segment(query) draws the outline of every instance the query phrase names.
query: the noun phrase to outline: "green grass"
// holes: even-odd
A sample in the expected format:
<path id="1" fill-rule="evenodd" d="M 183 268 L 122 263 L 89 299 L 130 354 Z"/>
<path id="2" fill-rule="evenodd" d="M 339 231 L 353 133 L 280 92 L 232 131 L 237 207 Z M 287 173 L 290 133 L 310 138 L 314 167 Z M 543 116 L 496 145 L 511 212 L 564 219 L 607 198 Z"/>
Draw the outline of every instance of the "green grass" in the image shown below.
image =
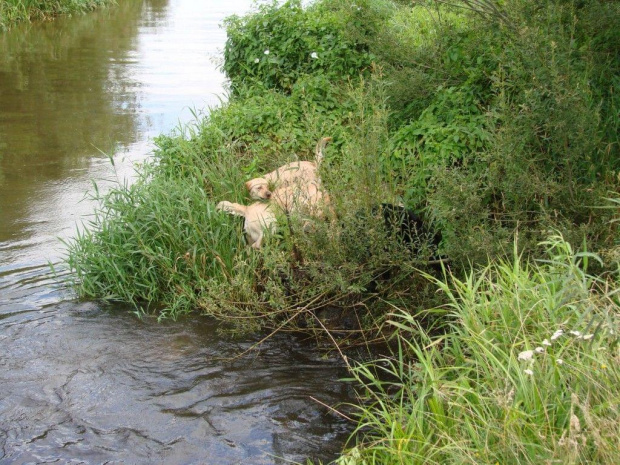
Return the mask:
<path id="1" fill-rule="evenodd" d="M 390 199 L 391 186 L 380 181 L 378 159 L 373 155 L 386 130 L 385 112 L 374 101 L 367 84 L 339 89 L 350 100 L 347 109 L 348 126 L 326 128 L 330 120 L 319 102 L 298 101 L 295 94 L 286 98 L 248 97 L 240 104 L 234 102 L 211 113 L 209 117 L 179 130 L 174 135 L 158 137 L 155 158 L 140 168 L 137 181 L 131 185 L 118 185 L 105 195 L 94 194 L 100 205 L 94 216 L 67 246 L 67 264 L 72 270 L 76 290 L 83 297 L 132 302 L 137 310 L 174 318 L 192 311 L 198 311 L 237 324 L 245 330 L 279 326 L 282 316 L 304 310 L 295 321 L 314 319 L 312 312 L 335 302 L 346 305 L 369 301 L 364 289 L 379 276 L 390 270 L 393 281 L 376 290 L 380 297 L 374 310 L 379 318 L 383 314 L 381 300 L 408 299 L 403 290 L 424 279 L 411 277 L 414 265 L 421 266 L 432 251 L 423 247 L 415 253 L 403 248 L 386 234 L 380 223 L 369 230 L 363 220 L 369 206 Z M 339 212 L 339 220 L 332 223 L 314 219 L 312 234 L 303 232 L 306 219 L 291 217 L 281 222 L 278 232 L 259 253 L 248 249 L 243 236 L 241 219 L 214 210 L 220 200 L 247 203 L 243 182 L 258 175 L 258 166 L 276 167 L 296 157 L 312 159 L 314 146 L 320 135 L 332 134 L 338 129 L 340 146 L 337 152 L 328 147 L 324 180 Z M 284 126 L 282 133 L 291 139 L 272 140 L 278 134 L 253 132 L 240 139 L 239 132 L 248 127 L 256 130 L 255 113 L 263 116 L 263 124 Z M 367 135 L 365 146 L 356 145 L 359 130 Z M 363 189 L 366 194 L 361 197 L 355 189 Z M 281 150 L 289 144 L 291 152 Z"/>
<path id="2" fill-rule="evenodd" d="M 587 262 L 596 259 L 592 254 L 575 253 L 561 237 L 556 236 L 546 243 L 549 259 L 531 265 L 517 257 L 511 262 L 503 261 L 469 274 L 462 280 L 450 275 L 446 280 L 434 280 L 439 291 L 447 296 L 448 304 L 435 312 L 445 312 L 447 322 L 441 335 L 422 327 L 415 316 L 405 311 L 392 313 L 389 322 L 396 330 L 398 349 L 392 356 L 353 368 L 355 380 L 363 386 L 358 429 L 360 443 L 339 460 L 339 464 L 493 463 L 508 464 L 570 463 L 593 463 L 610 464 L 619 462 L 620 406 L 620 308 L 617 298 L 617 275 L 605 281 L 586 273 Z"/>
<path id="3" fill-rule="evenodd" d="M 17 23 L 23 21 L 48 20 L 60 14 L 82 13 L 115 2 L 115 0 L 57 0 L 53 1 L 21 0 L 3 0 L 0 4 L 0 31 L 4 31 L 9 29 Z"/>

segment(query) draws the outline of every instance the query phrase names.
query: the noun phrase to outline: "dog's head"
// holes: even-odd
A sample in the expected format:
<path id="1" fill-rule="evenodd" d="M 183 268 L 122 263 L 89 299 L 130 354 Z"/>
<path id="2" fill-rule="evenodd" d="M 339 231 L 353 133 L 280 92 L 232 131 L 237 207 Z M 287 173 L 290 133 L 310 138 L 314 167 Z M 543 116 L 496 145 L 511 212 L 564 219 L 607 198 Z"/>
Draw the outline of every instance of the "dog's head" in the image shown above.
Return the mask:
<path id="1" fill-rule="evenodd" d="M 272 194 L 269 188 L 268 181 L 264 178 L 255 178 L 246 182 L 245 185 L 249 193 L 251 198 L 261 200 L 265 200 L 270 199 Z"/>

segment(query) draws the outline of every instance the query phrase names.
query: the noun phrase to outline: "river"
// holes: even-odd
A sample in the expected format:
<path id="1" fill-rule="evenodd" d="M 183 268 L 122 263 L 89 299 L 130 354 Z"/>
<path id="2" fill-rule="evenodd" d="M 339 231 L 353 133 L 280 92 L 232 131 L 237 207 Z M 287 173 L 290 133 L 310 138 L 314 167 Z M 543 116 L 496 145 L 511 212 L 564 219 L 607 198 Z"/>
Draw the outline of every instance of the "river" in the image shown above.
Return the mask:
<path id="1" fill-rule="evenodd" d="M 100 464 L 274 464 L 334 459 L 354 426 L 324 406 L 354 401 L 349 387 L 339 380 L 347 373 L 338 357 L 324 356 L 313 343 L 287 333 L 273 337 L 240 359 L 235 356 L 252 347 L 262 334 L 234 340 L 220 334 L 216 323 L 200 316 L 162 324 L 150 318 L 139 319 L 121 305 L 76 300 L 63 281 L 66 276 L 51 274 L 49 263 L 62 264 L 64 249 L 60 239 L 69 239 L 94 210 L 85 194 L 96 183 L 101 190 L 113 179 L 132 179 L 136 164 L 148 157 L 153 147 L 152 138 L 193 119 L 192 112 L 217 105 L 224 96 L 224 79 L 217 66 L 226 37 L 220 25 L 225 16 L 249 12 L 251 0 L 118 0 L 120 5 L 88 14 L 45 23 L 21 25 L 0 36 L 0 464 L 51 463 Z"/>

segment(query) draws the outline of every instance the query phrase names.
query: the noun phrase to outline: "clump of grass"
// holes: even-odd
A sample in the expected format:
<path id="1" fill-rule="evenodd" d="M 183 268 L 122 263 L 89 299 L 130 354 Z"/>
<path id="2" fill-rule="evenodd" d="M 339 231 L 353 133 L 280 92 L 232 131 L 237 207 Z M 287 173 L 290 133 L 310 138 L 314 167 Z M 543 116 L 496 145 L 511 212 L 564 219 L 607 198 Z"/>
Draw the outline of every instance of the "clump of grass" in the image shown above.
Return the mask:
<path id="1" fill-rule="evenodd" d="M 23 21 L 48 20 L 60 14 L 82 13 L 106 5 L 115 3 L 117 0 L 68 0 L 48 1 L 26 0 L 5 0 L 0 3 L 0 31 L 9 30 L 13 24 Z"/>
<path id="2" fill-rule="evenodd" d="M 358 426 L 359 444 L 339 460 L 338 464 L 495 463 L 618 463 L 620 459 L 617 440 L 620 430 L 620 347 L 618 338 L 620 309 L 617 299 L 617 277 L 606 282 L 587 273 L 588 262 L 597 259 L 593 254 L 575 252 L 561 236 L 555 236 L 545 243 L 550 258 L 531 266 L 516 256 L 513 262 L 502 261 L 459 279 L 453 276 L 445 280 L 432 279 L 449 301 L 443 309 L 449 322 L 442 335 L 432 335 L 409 311 L 391 314 L 390 323 L 397 331 L 398 349 L 393 356 L 353 368 L 354 378 L 364 386 Z"/>

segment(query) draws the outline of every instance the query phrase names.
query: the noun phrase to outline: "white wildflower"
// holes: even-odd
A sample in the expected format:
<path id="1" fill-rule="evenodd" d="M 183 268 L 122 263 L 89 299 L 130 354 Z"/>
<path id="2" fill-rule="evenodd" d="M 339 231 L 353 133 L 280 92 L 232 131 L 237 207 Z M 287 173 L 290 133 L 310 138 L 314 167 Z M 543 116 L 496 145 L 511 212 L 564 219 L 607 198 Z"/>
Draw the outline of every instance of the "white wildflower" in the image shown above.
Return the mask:
<path id="1" fill-rule="evenodd" d="M 520 353 L 519 352 L 518 359 L 518 360 L 527 361 L 531 360 L 533 359 L 534 351 L 532 350 L 528 350 Z"/>
<path id="2" fill-rule="evenodd" d="M 552 345 L 549 341 L 548 339 L 544 339 L 542 343 L 543 346 L 550 346 Z"/>
<path id="3" fill-rule="evenodd" d="M 573 336 L 580 337 L 581 335 L 582 334 L 578 331 L 573 331 L 575 330 L 571 331 L 570 330 L 570 334 L 575 335 Z"/>
<path id="4" fill-rule="evenodd" d="M 317 52 L 312 52 L 310 56 L 311 56 L 312 59 L 318 59 L 318 55 Z"/>
<path id="5" fill-rule="evenodd" d="M 259 63 L 260 59 L 259 61 L 259 58 L 255 58 L 254 62 L 255 64 Z"/>
<path id="6" fill-rule="evenodd" d="M 526 369 L 525 368 L 524 373 L 531 376 L 533 375 L 533 371 L 530 369 Z"/>
<path id="7" fill-rule="evenodd" d="M 562 365 L 564 363 L 562 359 L 557 359 L 556 362 L 558 365 Z"/>
<path id="8" fill-rule="evenodd" d="M 544 352 L 545 349 L 542 347 L 537 347 L 534 351 L 539 354 Z"/>
<path id="9" fill-rule="evenodd" d="M 550 338 L 552 341 L 558 339 L 559 337 L 563 335 L 563 330 L 559 329 L 560 330 L 556 330 L 554 333 Z"/>
<path id="10" fill-rule="evenodd" d="M 266 49 L 264 52 L 265 55 L 269 55 L 270 53 L 269 49 Z"/>
<path id="11" fill-rule="evenodd" d="M 582 338 L 582 339 L 587 340 L 591 339 L 593 336 L 593 334 L 587 334 L 589 335 L 584 335 Z"/>

